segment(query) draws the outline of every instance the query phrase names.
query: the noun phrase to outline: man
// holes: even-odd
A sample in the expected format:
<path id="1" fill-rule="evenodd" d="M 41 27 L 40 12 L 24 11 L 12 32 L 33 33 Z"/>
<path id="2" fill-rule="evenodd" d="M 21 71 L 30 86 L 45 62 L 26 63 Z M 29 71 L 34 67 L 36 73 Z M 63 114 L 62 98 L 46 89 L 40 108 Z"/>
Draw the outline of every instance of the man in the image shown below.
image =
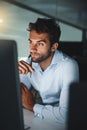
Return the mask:
<path id="1" fill-rule="evenodd" d="M 20 78 L 22 89 L 22 96 L 23 106 L 28 109 L 34 112 L 35 116 L 42 119 L 46 120 L 50 120 L 54 122 L 61 123 L 66 123 L 67 118 L 68 106 L 68 92 L 70 84 L 74 82 L 78 82 L 79 80 L 79 74 L 78 65 L 76 61 L 68 56 L 64 54 L 57 49 L 59 44 L 59 40 L 61 32 L 59 26 L 54 19 L 48 19 L 38 18 L 36 22 L 35 23 L 31 23 L 30 22 L 28 31 L 30 31 L 29 38 L 30 56 L 25 63 L 25 61 L 20 61 L 19 64 L 19 68 Z M 42 103 L 40 104 L 36 104 L 30 91 L 28 91 L 31 87 L 32 86 L 39 92 L 42 99 Z"/>

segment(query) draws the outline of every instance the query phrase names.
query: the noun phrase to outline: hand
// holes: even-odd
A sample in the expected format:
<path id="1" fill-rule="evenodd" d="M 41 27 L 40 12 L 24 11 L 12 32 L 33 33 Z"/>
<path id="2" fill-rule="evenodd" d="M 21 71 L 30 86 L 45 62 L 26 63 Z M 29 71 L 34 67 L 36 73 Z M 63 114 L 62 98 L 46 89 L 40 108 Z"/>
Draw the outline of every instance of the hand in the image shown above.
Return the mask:
<path id="1" fill-rule="evenodd" d="M 26 107 L 24 108 L 31 110 L 29 111 L 33 111 L 33 107 L 35 103 L 33 96 L 33 95 L 30 90 L 27 89 L 24 84 L 21 83 L 22 93 L 22 103 L 23 107 Z"/>
<path id="2" fill-rule="evenodd" d="M 20 74 L 27 74 L 29 71 L 30 73 L 34 72 L 34 70 L 31 66 L 31 65 L 22 60 L 18 62 L 19 75 Z"/>

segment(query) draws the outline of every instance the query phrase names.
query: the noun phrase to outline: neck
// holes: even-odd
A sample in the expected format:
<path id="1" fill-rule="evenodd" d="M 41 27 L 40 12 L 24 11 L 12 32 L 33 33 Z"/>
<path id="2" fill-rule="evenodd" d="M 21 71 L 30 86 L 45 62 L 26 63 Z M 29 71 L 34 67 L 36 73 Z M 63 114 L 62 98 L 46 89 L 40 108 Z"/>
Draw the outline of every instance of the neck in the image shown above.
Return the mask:
<path id="1" fill-rule="evenodd" d="M 53 53 L 49 56 L 51 57 L 49 57 L 45 60 L 39 63 L 40 66 L 43 71 L 45 71 L 47 68 L 51 63 L 54 53 Z"/>

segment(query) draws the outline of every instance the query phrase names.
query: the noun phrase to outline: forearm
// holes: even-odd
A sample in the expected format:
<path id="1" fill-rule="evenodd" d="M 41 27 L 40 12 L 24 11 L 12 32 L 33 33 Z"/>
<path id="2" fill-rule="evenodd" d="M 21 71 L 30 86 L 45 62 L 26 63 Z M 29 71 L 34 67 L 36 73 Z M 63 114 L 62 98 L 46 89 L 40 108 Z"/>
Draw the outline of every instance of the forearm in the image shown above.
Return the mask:
<path id="1" fill-rule="evenodd" d="M 44 105 L 46 106 L 42 105 L 36 104 L 33 109 L 34 109 L 35 116 L 40 118 L 43 119 L 54 122 L 61 124 L 65 124 L 66 120 L 67 111 L 66 108 L 62 108 L 58 106 Z"/>
<path id="2" fill-rule="evenodd" d="M 33 107 L 35 103 L 33 96 L 33 95 L 30 90 L 28 90 L 26 86 L 22 83 L 21 84 L 22 92 L 21 96 L 22 94 L 22 103 L 23 107 L 24 107 L 29 110 L 32 111 L 33 111 Z"/>

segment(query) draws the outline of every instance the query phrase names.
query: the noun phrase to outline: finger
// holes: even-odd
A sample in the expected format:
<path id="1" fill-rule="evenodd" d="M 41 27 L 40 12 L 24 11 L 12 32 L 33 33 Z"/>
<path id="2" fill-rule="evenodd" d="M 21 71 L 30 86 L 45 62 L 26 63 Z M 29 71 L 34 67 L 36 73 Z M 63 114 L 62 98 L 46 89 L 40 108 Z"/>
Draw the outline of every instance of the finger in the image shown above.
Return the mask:
<path id="1" fill-rule="evenodd" d="M 24 68 L 19 64 L 18 68 L 19 70 L 19 74 L 26 74 L 30 71 Z"/>
<path id="2" fill-rule="evenodd" d="M 29 68 L 24 64 L 21 62 L 19 62 L 19 67 L 18 65 L 19 72 L 23 73 L 24 74 L 29 72 Z"/>
<path id="3" fill-rule="evenodd" d="M 26 66 L 26 67 L 31 73 L 35 71 L 34 70 L 31 65 L 24 61 L 21 61 L 22 64 Z"/>
<path id="4" fill-rule="evenodd" d="M 19 70 L 23 71 L 23 73 L 27 73 L 30 72 L 30 73 L 34 72 L 34 69 L 29 65 L 31 64 L 29 64 L 24 61 L 20 61 L 19 64 Z"/>
<path id="5" fill-rule="evenodd" d="M 22 72 L 23 71 L 19 70 L 19 74 L 22 74 Z"/>

